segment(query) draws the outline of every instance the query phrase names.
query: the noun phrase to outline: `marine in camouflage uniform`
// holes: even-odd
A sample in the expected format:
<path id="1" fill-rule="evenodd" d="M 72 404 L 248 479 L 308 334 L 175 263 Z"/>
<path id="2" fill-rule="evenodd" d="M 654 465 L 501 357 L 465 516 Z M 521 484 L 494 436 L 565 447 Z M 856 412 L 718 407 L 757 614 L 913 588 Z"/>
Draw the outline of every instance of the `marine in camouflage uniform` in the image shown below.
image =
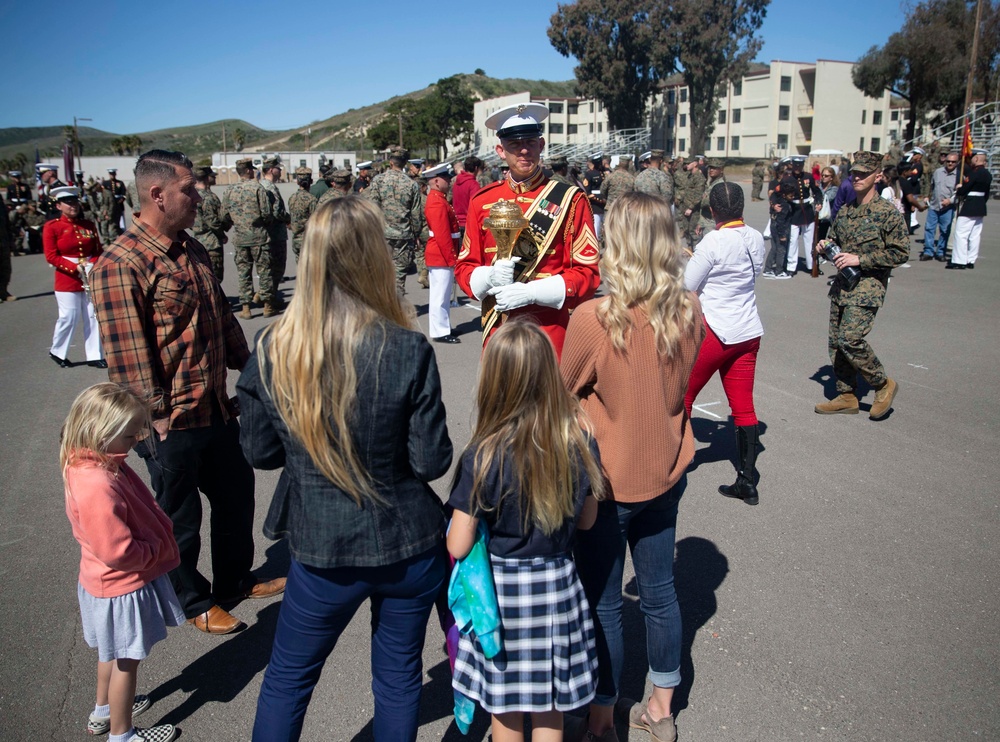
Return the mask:
<path id="1" fill-rule="evenodd" d="M 891 269 L 906 262 L 909 251 L 909 233 L 902 216 L 890 202 L 879 197 L 874 184 L 876 172 L 881 168 L 882 156 L 874 152 L 856 152 L 852 171 L 863 174 L 868 191 L 858 193 L 857 201 L 843 206 L 831 227 L 830 238 L 840 246 L 843 255 L 835 259 L 839 270 L 845 258 L 851 265 L 856 255 L 861 278 L 856 287 L 848 292 L 839 273 L 830 291 L 831 299 L 828 346 L 839 396 L 833 400 L 816 406 L 816 412 L 822 414 L 855 414 L 859 411 L 856 391 L 858 373 L 877 391 L 870 415 L 875 420 L 888 413 L 897 388 L 896 383 L 887 377 L 884 367 L 865 338 L 872 328 L 877 311 L 883 305 Z"/>
<path id="2" fill-rule="evenodd" d="M 378 205 L 382 210 L 386 226 L 384 233 L 390 247 L 396 272 L 397 289 L 405 295 L 405 276 L 414 259 L 415 241 L 424 229 L 424 215 L 421 207 L 419 186 L 403 172 L 403 167 L 407 164 L 408 154 L 404 148 L 393 147 L 389 155 L 390 169 L 375 176 L 363 195 Z"/>
<path id="3" fill-rule="evenodd" d="M 300 189 L 290 197 L 288 204 L 288 210 L 291 220 L 290 226 L 292 235 L 293 251 L 296 263 L 298 263 L 304 235 L 308 221 L 318 205 L 318 198 L 309 191 L 312 184 L 312 171 L 308 168 L 298 168 L 295 172 L 296 181 Z"/>
<path id="4" fill-rule="evenodd" d="M 288 229 L 291 219 L 276 183 L 280 180 L 282 165 L 280 158 L 275 156 L 264 159 L 262 163 L 262 176 L 259 182 L 266 190 L 271 201 L 273 220 L 268 227 L 269 245 L 271 256 L 272 282 L 275 289 L 275 300 L 278 306 L 283 304 L 278 288 L 284 279 L 287 257 L 287 247 Z"/>
<path id="5" fill-rule="evenodd" d="M 108 169 L 109 179 L 103 186 L 100 203 L 100 218 L 104 228 L 105 246 L 109 245 L 123 233 L 121 225 L 125 207 L 126 187 L 124 183 L 116 178 L 116 169 Z"/>
<path id="6" fill-rule="evenodd" d="M 674 181 L 670 174 L 661 169 L 664 152 L 663 150 L 651 150 L 640 156 L 640 163 L 645 163 L 644 168 L 635 178 L 635 190 L 641 192 L 661 197 L 672 205 L 674 197 Z"/>
<path id="7" fill-rule="evenodd" d="M 253 268 L 256 263 L 259 285 L 259 295 L 265 305 L 265 315 L 269 316 L 275 312 L 275 294 L 268 243 L 269 239 L 267 228 L 273 221 L 270 198 L 262 185 L 255 180 L 252 159 L 242 159 L 236 165 L 240 180 L 229 188 L 223 196 L 223 218 L 228 217 L 233 225 L 232 241 L 238 274 L 240 303 L 244 306 L 240 316 L 246 319 L 251 318 L 250 307 L 254 295 Z"/>
<path id="8" fill-rule="evenodd" d="M 140 216 L 140 203 L 136 186 L 134 179 L 133 181 L 129 182 L 126 189 L 126 202 L 131 211 L 132 221 L 133 221 Z"/>
<path id="9" fill-rule="evenodd" d="M 330 186 L 318 200 L 317 206 L 322 205 L 328 201 L 344 197 L 351 194 L 352 184 L 352 177 L 349 170 L 344 169 L 342 170 L 334 170 L 329 173 L 328 179 Z"/>
<path id="10" fill-rule="evenodd" d="M 425 215 L 421 231 L 415 243 L 414 260 L 417 270 L 417 284 L 428 290 L 430 286 L 426 262 L 426 247 L 430 237 L 430 231 L 426 221 L 426 208 L 428 183 L 419 174 L 413 179 L 418 183 L 419 193 L 419 201 L 421 213 Z"/>
<path id="11" fill-rule="evenodd" d="M 215 171 L 210 167 L 194 168 L 196 179 L 196 186 L 202 199 L 198 206 L 196 218 L 192 230 L 195 237 L 206 249 L 210 257 L 214 273 L 219 282 L 224 279 L 224 245 L 228 240 L 225 233 L 233 226 L 228 214 L 224 215 L 221 201 L 211 188 L 215 181 Z"/>
<path id="12" fill-rule="evenodd" d="M 685 166 L 686 175 L 681 186 L 677 186 L 675 180 L 675 190 L 677 209 L 675 216 L 680 234 L 692 249 L 696 243 L 695 236 L 695 230 L 700 221 L 700 209 L 703 196 L 705 192 L 706 180 L 698 165 L 698 161 L 694 160 Z"/>
<path id="13" fill-rule="evenodd" d="M 761 201 L 763 184 L 765 173 L 764 163 L 759 160 L 755 162 L 752 171 L 752 191 L 751 195 L 752 201 Z"/>
<path id="14" fill-rule="evenodd" d="M 714 186 L 725 181 L 724 168 L 726 163 L 720 159 L 714 158 L 708 161 L 708 179 L 699 204 L 699 218 L 695 244 L 700 243 L 704 236 L 715 229 L 716 224 L 710 208 L 710 192 Z"/>
<path id="15" fill-rule="evenodd" d="M 631 155 L 622 155 L 614 171 L 604 179 L 600 189 L 601 198 L 605 201 L 605 209 L 609 209 L 615 200 L 620 196 L 635 189 L 635 175 L 630 171 Z"/>
<path id="16" fill-rule="evenodd" d="M 549 161 L 549 164 L 552 169 L 553 173 L 550 179 L 568 185 L 575 185 L 568 177 L 568 162 L 566 158 L 562 156 L 557 156 Z"/>

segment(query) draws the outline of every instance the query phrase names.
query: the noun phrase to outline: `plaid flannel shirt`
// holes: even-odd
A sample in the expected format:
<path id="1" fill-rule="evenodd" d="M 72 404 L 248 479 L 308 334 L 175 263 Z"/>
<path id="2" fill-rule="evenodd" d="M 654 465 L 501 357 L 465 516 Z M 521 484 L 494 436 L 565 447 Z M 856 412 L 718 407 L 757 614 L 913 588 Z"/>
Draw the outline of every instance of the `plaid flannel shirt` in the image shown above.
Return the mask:
<path id="1" fill-rule="evenodd" d="M 240 371 L 250 356 L 246 339 L 213 272 L 209 256 L 201 244 L 182 230 L 178 242 L 170 239 L 139 219 L 102 255 L 91 274 L 92 295 L 111 380 L 144 393 L 158 393 L 153 408 L 153 419 L 170 418 L 170 429 L 188 429 L 210 426 L 214 407 L 221 410 L 225 420 L 239 413 L 227 394 L 227 367 Z"/>

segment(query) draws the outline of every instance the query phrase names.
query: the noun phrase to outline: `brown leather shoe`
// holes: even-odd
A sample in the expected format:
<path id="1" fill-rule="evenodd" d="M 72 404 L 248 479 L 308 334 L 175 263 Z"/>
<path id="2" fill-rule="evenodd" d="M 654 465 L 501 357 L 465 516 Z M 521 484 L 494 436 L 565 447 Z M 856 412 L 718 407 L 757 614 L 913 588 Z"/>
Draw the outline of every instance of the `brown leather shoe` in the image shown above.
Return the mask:
<path id="1" fill-rule="evenodd" d="M 859 410 L 859 403 L 855 394 L 851 393 L 843 393 L 832 400 L 815 406 L 815 412 L 819 414 L 858 414 Z"/>
<path id="2" fill-rule="evenodd" d="M 286 577 L 281 577 L 269 580 L 259 580 L 254 585 L 244 592 L 233 596 L 222 597 L 216 596 L 216 600 L 220 603 L 232 603 L 246 599 L 267 599 L 281 594 L 285 591 Z"/>
<path id="3" fill-rule="evenodd" d="M 215 604 L 207 611 L 187 621 L 203 633 L 222 635 L 228 634 L 246 627 L 244 623 L 219 606 Z"/>
<path id="4" fill-rule="evenodd" d="M 870 410 L 870 419 L 877 420 L 886 416 L 890 410 L 894 399 L 898 391 L 898 384 L 889 377 L 883 387 L 876 391 L 874 401 Z"/>

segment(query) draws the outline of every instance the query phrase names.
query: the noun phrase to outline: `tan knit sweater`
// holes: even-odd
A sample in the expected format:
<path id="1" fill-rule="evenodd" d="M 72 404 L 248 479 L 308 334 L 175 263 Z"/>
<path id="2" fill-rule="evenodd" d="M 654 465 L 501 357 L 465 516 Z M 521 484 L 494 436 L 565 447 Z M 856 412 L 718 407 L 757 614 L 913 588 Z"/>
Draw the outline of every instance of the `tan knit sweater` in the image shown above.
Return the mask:
<path id="1" fill-rule="evenodd" d="M 683 339 L 673 359 L 665 360 L 657 353 L 653 331 L 643 310 L 633 309 L 633 327 L 628 336 L 626 353 L 617 353 L 595 313 L 601 298 L 583 303 L 571 316 L 561 361 L 561 372 L 568 388 L 578 396 L 593 425 L 602 463 L 609 480 L 612 500 L 623 502 L 640 502 L 652 499 L 668 491 L 684 473 L 694 456 L 694 439 L 690 422 L 685 412 L 684 398 L 690 374 L 704 335 L 700 304 L 692 293 L 700 317 L 691 335 Z"/>

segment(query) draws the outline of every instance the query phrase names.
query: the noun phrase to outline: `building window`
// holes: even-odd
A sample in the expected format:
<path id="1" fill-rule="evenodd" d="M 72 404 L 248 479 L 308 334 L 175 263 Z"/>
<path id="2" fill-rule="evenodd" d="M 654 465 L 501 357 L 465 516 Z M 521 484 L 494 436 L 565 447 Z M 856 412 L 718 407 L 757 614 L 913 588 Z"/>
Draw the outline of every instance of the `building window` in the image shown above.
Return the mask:
<path id="1" fill-rule="evenodd" d="M 672 114 L 668 114 L 667 121 L 667 129 L 673 129 L 675 125 L 675 116 Z"/>
<path id="2" fill-rule="evenodd" d="M 345 158 L 343 161 L 343 169 L 348 170 L 353 170 L 352 165 L 350 159 Z"/>
<path id="3" fill-rule="evenodd" d="M 862 124 L 866 124 L 866 116 L 867 112 L 866 110 L 862 110 L 861 122 Z"/>
<path id="4" fill-rule="evenodd" d="M 549 123 L 549 132 L 552 134 L 563 134 L 563 125 L 560 123 Z"/>
<path id="5" fill-rule="evenodd" d="M 727 113 L 725 110 L 720 110 L 718 113 L 718 124 L 726 124 Z"/>
<path id="6" fill-rule="evenodd" d="M 686 148 L 686 141 L 683 137 L 678 140 L 678 151 L 684 151 Z"/>
<path id="7" fill-rule="evenodd" d="M 716 150 L 723 151 L 725 148 L 725 137 L 719 136 L 721 137 L 717 137 L 716 146 Z"/>
<path id="8" fill-rule="evenodd" d="M 783 92 L 790 92 L 792 89 L 792 80 L 791 76 L 781 76 L 780 81 L 780 90 Z"/>
<path id="9" fill-rule="evenodd" d="M 740 146 L 740 136 L 731 136 L 731 150 L 738 151 Z"/>
<path id="10" fill-rule="evenodd" d="M 777 148 L 780 150 L 787 150 L 788 144 L 788 134 L 777 134 Z"/>
<path id="11" fill-rule="evenodd" d="M 589 125 L 589 133 L 594 133 L 594 125 L 595 124 L 591 123 Z"/>
<path id="12" fill-rule="evenodd" d="M 299 163 L 299 167 L 303 168 L 307 167 L 306 160 L 304 159 L 300 159 Z"/>
<path id="13" fill-rule="evenodd" d="M 676 101 L 676 91 L 672 89 L 668 91 L 667 100 L 668 105 L 674 105 Z"/>
<path id="14" fill-rule="evenodd" d="M 871 141 L 871 149 L 876 152 L 880 151 L 880 138 L 874 137 Z"/>
<path id="15" fill-rule="evenodd" d="M 897 110 L 891 112 L 890 117 L 891 121 L 896 122 L 899 120 L 899 111 Z"/>
<path id="16" fill-rule="evenodd" d="M 681 128 L 686 127 L 687 114 L 680 114 L 679 119 L 679 127 Z"/>
<path id="17" fill-rule="evenodd" d="M 688 90 L 685 86 L 685 88 L 681 88 L 680 93 L 680 102 L 687 102 L 688 98 Z"/>
<path id="18" fill-rule="evenodd" d="M 548 107 L 551 114 L 561 114 L 563 111 L 563 103 L 549 103 Z"/>
<path id="19" fill-rule="evenodd" d="M 597 127 L 598 133 L 601 133 L 603 130 L 603 124 L 602 122 L 598 122 Z"/>
<path id="20" fill-rule="evenodd" d="M 738 80 L 733 85 L 733 96 L 741 96 L 742 90 L 742 80 Z"/>
<path id="21" fill-rule="evenodd" d="M 579 104 L 575 103 L 571 104 L 568 104 L 568 114 L 572 116 L 573 115 L 578 115 L 579 109 Z"/>
<path id="22" fill-rule="evenodd" d="M 597 108 L 598 112 L 602 112 L 604 109 L 603 103 L 600 101 L 598 101 Z"/>
<path id="23" fill-rule="evenodd" d="M 732 109 L 732 123 L 736 124 L 741 122 L 741 109 Z"/>
<path id="24" fill-rule="evenodd" d="M 859 144 L 859 150 L 865 151 L 865 138 L 861 136 Z"/>
<path id="25" fill-rule="evenodd" d="M 779 121 L 788 121 L 790 117 L 790 106 L 779 106 L 779 113 L 778 117 Z"/>
<path id="26" fill-rule="evenodd" d="M 872 121 L 873 125 L 878 126 L 882 125 L 882 121 L 883 117 L 882 111 L 873 111 L 873 117 Z"/>
<path id="27" fill-rule="evenodd" d="M 567 127 L 567 133 L 570 135 L 574 135 L 578 133 L 578 125 L 574 124 L 569 124 Z"/>
<path id="28" fill-rule="evenodd" d="M 668 140 L 666 147 L 666 154 L 673 157 L 674 149 L 674 144 L 672 140 Z"/>
<path id="29" fill-rule="evenodd" d="M 589 113 L 593 113 L 594 111 L 594 104 L 592 101 L 589 105 Z"/>

